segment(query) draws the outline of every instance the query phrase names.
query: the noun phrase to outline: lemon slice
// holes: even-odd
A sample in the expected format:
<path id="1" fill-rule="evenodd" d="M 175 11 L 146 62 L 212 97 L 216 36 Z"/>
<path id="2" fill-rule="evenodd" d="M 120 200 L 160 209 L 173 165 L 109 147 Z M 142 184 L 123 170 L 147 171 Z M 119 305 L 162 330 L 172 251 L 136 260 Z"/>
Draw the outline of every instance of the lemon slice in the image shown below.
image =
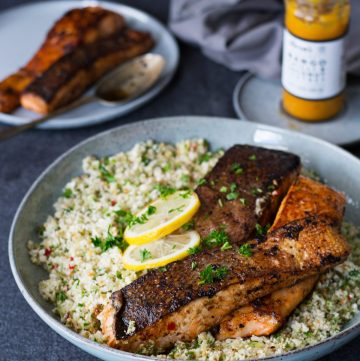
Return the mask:
<path id="1" fill-rule="evenodd" d="M 164 198 L 159 198 L 136 215 L 133 225 L 129 226 L 125 229 L 124 236 L 125 240 L 131 245 L 142 245 L 164 237 L 167 235 L 172 233 L 190 220 L 200 207 L 200 202 L 196 193 L 192 191 L 187 190 L 185 191 L 178 191 Z"/>
<path id="2" fill-rule="evenodd" d="M 138 271 L 151 268 L 162 267 L 170 263 L 183 258 L 189 255 L 188 249 L 195 247 L 200 244 L 200 236 L 195 230 L 180 234 L 172 234 L 160 239 L 144 245 L 130 245 L 123 254 L 123 265 L 125 269 Z"/>

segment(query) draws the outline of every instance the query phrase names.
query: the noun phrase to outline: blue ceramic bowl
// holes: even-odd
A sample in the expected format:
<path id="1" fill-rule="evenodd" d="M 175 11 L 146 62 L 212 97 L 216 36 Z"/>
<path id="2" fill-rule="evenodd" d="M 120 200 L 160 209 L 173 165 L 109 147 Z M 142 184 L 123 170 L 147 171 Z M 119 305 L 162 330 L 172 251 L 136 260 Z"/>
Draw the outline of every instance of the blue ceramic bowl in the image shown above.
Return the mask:
<path id="1" fill-rule="evenodd" d="M 214 148 L 222 147 L 227 148 L 236 143 L 244 143 L 290 151 L 301 156 L 303 164 L 319 173 L 328 184 L 346 193 L 349 200 L 346 213 L 347 220 L 359 225 L 360 209 L 358 200 L 360 193 L 360 161 L 342 149 L 318 139 L 294 132 L 248 122 L 222 118 L 183 116 L 154 119 L 129 125 L 121 126 L 86 140 L 63 155 L 44 171 L 29 190 L 19 207 L 12 225 L 9 242 L 9 255 L 12 271 L 20 291 L 33 309 L 50 327 L 63 337 L 87 352 L 104 360 L 114 361 L 147 360 L 151 358 L 115 350 L 86 339 L 64 326 L 51 311 L 52 305 L 43 300 L 38 291 L 38 282 L 46 277 L 45 271 L 31 263 L 27 252 L 26 243 L 28 239 L 36 240 L 35 227 L 45 221 L 47 215 L 53 211 L 52 205 L 60 195 L 63 187 L 69 179 L 82 173 L 81 162 L 84 157 L 93 154 L 100 157 L 131 149 L 135 143 L 149 139 L 166 142 L 176 142 L 186 138 L 206 138 Z M 316 359 L 335 350 L 360 334 L 360 313 L 335 336 L 315 345 L 276 357 L 267 358 L 266 360 L 307 361 Z"/>

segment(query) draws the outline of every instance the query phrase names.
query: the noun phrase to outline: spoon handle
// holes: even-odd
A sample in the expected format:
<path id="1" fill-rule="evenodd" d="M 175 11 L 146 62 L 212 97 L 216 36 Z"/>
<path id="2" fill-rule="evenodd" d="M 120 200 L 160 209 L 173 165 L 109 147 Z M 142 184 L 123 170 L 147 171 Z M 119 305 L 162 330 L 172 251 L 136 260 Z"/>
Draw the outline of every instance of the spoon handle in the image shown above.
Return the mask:
<path id="1" fill-rule="evenodd" d="M 8 127 L 8 128 L 0 132 L 0 141 L 8 139 L 22 132 L 35 127 L 40 124 L 45 122 L 57 116 L 74 109 L 83 105 L 88 104 L 97 100 L 97 96 L 85 96 L 75 101 L 70 104 L 42 117 L 41 117 L 19 126 Z"/>

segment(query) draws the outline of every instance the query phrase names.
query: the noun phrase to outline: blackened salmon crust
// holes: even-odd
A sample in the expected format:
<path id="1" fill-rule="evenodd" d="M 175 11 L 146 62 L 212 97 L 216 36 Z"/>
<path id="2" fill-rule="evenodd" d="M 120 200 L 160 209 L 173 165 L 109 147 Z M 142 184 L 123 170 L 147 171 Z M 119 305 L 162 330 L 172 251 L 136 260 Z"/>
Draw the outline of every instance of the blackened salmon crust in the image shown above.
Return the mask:
<path id="1" fill-rule="evenodd" d="M 273 150 L 247 145 L 236 145 L 228 149 L 202 183 L 196 190 L 201 202 L 201 207 L 195 218 L 196 229 L 203 238 L 221 225 L 225 228 L 231 243 L 241 243 L 251 235 L 257 222 L 263 226 L 271 222 L 282 199 L 298 175 L 300 167 L 300 158 L 296 155 L 281 151 Z"/>

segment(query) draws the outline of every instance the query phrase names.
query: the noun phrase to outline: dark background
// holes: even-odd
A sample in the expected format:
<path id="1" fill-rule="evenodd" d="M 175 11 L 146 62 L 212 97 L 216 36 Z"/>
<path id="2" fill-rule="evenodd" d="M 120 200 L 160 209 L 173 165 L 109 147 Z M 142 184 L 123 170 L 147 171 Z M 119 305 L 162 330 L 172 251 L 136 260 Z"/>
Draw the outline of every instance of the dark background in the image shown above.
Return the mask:
<path id="1" fill-rule="evenodd" d="M 239 77 L 239 73 L 235 73 L 205 58 L 198 49 L 180 43 L 181 59 L 178 71 L 174 79 L 161 95 L 140 109 L 128 115 L 104 124 L 88 128 L 58 131 L 32 130 L 0 144 L 0 361 L 49 360 L 81 360 L 86 361 L 95 359 L 66 341 L 49 328 L 31 309 L 21 295 L 13 279 L 8 260 L 7 249 L 8 237 L 11 221 L 22 198 L 29 187 L 42 171 L 61 154 L 82 140 L 102 131 L 130 122 L 155 117 L 178 115 L 205 115 L 235 117 L 231 100 L 234 87 Z M 142 9 L 166 23 L 168 11 L 168 0 L 129 0 L 121 2 Z M 320 361 L 354 361 L 360 359 L 360 340 L 358 338 Z M 0 0 L 0 10 L 25 2 L 20 0 Z M 359 156 L 360 146 L 348 149 Z"/>

